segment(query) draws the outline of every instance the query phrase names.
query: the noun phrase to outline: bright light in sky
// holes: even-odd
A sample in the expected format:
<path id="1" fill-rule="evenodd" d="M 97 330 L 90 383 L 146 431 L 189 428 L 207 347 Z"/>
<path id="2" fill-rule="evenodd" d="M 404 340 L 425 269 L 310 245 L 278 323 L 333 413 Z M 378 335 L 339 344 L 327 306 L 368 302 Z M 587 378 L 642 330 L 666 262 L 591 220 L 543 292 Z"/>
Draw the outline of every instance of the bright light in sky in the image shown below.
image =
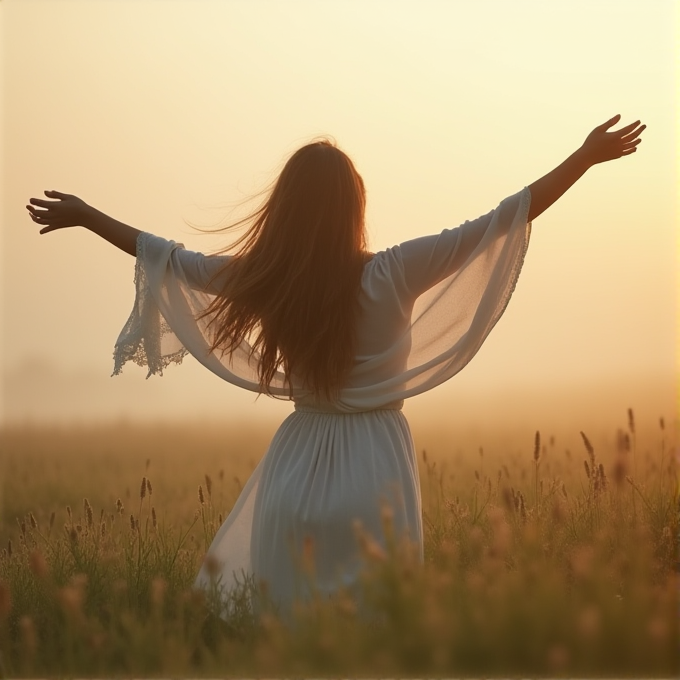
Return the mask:
<path id="1" fill-rule="evenodd" d="M 71 193 L 134 226 L 206 251 L 224 245 L 224 238 L 197 235 L 183 220 L 204 224 L 225 213 L 205 208 L 232 203 L 266 185 L 292 151 L 316 135 L 329 134 L 352 157 L 368 188 L 368 221 L 374 250 L 478 216 L 558 164 L 578 146 L 593 127 L 615 114 L 648 124 L 639 154 L 592 169 L 560 202 L 536 221 L 525 267 L 506 314 L 471 365 L 445 387 L 411 401 L 408 408 L 427 410 L 464 401 L 467 395 L 500 395 L 532 389 L 549 397 L 569 387 L 588 393 L 596 383 L 618 381 L 624 402 L 648 393 L 655 409 L 669 403 L 675 369 L 677 78 L 677 3 L 582 0 L 337 1 L 191 0 L 5 0 L 0 6 L 2 30 L 4 164 L 2 190 L 3 324 L 2 364 L 6 418 L 101 417 L 119 415 L 281 415 L 291 406 L 266 403 L 218 381 L 195 362 L 169 369 L 159 383 L 145 382 L 143 370 L 128 366 L 123 377 L 110 380 L 112 346 L 133 305 L 133 261 L 80 228 L 40 237 L 23 210 L 28 198 L 51 188 Z"/>

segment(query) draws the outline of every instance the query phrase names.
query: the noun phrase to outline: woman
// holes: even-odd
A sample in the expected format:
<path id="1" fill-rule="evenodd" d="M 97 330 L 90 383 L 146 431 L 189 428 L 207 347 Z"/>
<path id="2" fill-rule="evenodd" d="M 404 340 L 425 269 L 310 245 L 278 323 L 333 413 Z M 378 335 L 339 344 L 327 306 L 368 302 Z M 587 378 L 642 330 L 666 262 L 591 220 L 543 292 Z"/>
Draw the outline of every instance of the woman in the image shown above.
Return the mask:
<path id="1" fill-rule="evenodd" d="M 357 549 L 356 523 L 384 545 L 380 504 L 388 504 L 395 533 L 408 535 L 422 553 L 423 542 L 418 472 L 411 435 L 400 408 L 405 398 L 424 392 L 452 377 L 473 357 L 505 309 L 514 288 L 528 244 L 531 221 L 549 207 L 593 165 L 635 153 L 644 126 L 636 122 L 617 131 L 609 131 L 621 119 L 618 115 L 590 132 L 582 146 L 554 170 L 477 219 L 437 235 L 418 238 L 373 255 L 366 251 L 363 182 L 348 157 L 328 142 L 314 142 L 291 156 L 264 205 L 249 218 L 249 228 L 236 255 L 204 256 L 116 221 L 71 195 L 46 190 L 48 200 L 31 199 L 27 209 L 42 234 L 81 224 L 136 258 L 136 305 L 116 344 L 114 375 L 131 359 L 154 375 L 189 352 L 223 379 L 249 390 L 295 401 L 295 411 L 285 420 L 212 543 L 195 585 L 201 588 L 230 588 L 247 573 L 267 583 L 270 598 L 288 613 L 294 597 L 309 595 L 298 583 L 296 565 L 303 549 L 313 552 L 317 591 L 328 594 L 356 584 L 361 565 Z"/>

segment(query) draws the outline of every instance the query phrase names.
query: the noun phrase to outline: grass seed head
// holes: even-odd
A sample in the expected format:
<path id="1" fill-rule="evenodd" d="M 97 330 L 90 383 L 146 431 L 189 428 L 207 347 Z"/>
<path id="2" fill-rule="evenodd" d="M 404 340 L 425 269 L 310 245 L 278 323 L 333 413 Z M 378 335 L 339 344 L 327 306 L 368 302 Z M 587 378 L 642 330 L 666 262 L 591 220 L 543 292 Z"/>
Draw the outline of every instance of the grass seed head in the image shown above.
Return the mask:
<path id="1" fill-rule="evenodd" d="M 630 433 L 634 435 L 635 433 L 635 422 L 634 413 L 632 408 L 628 408 L 627 414 L 628 416 L 628 425 Z"/>
<path id="2" fill-rule="evenodd" d="M 84 498 L 84 508 L 88 526 L 91 527 L 93 526 L 93 513 L 92 508 L 87 498 Z"/>
<path id="3" fill-rule="evenodd" d="M 32 573 L 37 577 L 41 579 L 47 575 L 48 571 L 48 567 L 45 559 L 42 553 L 38 550 L 33 550 L 29 556 L 29 567 Z"/>
<path id="4" fill-rule="evenodd" d="M 7 549 L 8 557 L 11 558 L 13 553 L 12 542 L 10 538 L 8 541 L 8 545 Z"/>
<path id="5" fill-rule="evenodd" d="M 584 444 L 591 462 L 591 466 L 594 467 L 595 465 L 595 458 L 594 449 L 591 443 L 585 433 L 581 431 L 580 433 L 582 437 Z"/>
<path id="6" fill-rule="evenodd" d="M 209 497 L 213 496 L 212 495 L 211 490 L 212 492 L 212 480 L 210 476 L 206 473 L 205 476 L 206 490 L 208 494 Z"/>
<path id="7" fill-rule="evenodd" d="M 146 485 L 149 496 L 153 495 L 152 494 L 152 486 L 149 478 L 147 478 L 146 481 Z"/>
<path id="8" fill-rule="evenodd" d="M 132 531 L 135 531 L 136 526 L 135 525 L 135 520 L 134 515 L 131 514 L 130 517 L 130 526 Z"/>
<path id="9" fill-rule="evenodd" d="M 118 498 L 116 504 L 116 509 L 118 514 L 122 514 L 124 511 L 124 506 L 120 498 Z"/>
<path id="10" fill-rule="evenodd" d="M 663 417 L 660 417 L 659 421 L 659 425 L 662 432 L 663 431 L 665 430 L 665 422 Z"/>
<path id="11" fill-rule="evenodd" d="M 202 506 L 205 502 L 205 501 L 203 489 L 201 485 L 199 485 L 198 490 L 198 496 L 199 502 Z"/>
<path id="12" fill-rule="evenodd" d="M 152 515 L 152 525 L 154 529 L 157 528 L 157 517 L 155 509 L 155 507 L 152 507 L 151 511 Z"/>
<path id="13" fill-rule="evenodd" d="M 604 467 L 602 463 L 600 463 L 598 467 L 600 482 L 601 480 L 601 485 L 603 490 L 606 489 L 607 485 L 607 478 L 605 472 Z"/>
<path id="14" fill-rule="evenodd" d="M 540 457 L 540 447 L 541 445 L 540 432 L 536 430 L 535 438 L 533 458 L 535 463 L 538 464 Z"/>
<path id="15" fill-rule="evenodd" d="M 53 527 L 55 521 L 56 515 L 55 511 L 52 511 L 50 515 L 49 526 L 49 528 L 50 532 Z"/>
<path id="16" fill-rule="evenodd" d="M 142 500 L 145 498 L 147 489 L 146 482 L 146 477 L 143 477 L 142 480 L 140 490 L 140 500 Z"/>
<path id="17" fill-rule="evenodd" d="M 584 460 L 584 466 L 586 474 L 589 479 L 591 478 L 591 471 L 587 460 Z"/>

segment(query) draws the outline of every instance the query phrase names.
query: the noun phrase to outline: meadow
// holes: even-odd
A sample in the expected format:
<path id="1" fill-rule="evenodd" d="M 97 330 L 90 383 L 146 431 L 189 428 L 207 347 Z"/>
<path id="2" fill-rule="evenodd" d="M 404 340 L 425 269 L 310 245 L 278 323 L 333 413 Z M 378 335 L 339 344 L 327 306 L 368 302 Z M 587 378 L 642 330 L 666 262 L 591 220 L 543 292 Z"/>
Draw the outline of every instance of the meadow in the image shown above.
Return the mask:
<path id="1" fill-rule="evenodd" d="M 249 606 L 250 593 L 261 586 L 248 578 L 226 603 L 190 590 L 208 544 L 266 448 L 270 433 L 259 429 L 122 424 L 87 428 L 6 427 L 2 432 L 2 499 L 0 521 L 0 676 L 372 676 L 678 676 L 678 493 L 676 447 L 672 426 L 661 419 L 640 431 L 631 410 L 616 433 L 577 433 L 579 447 L 562 448 L 548 432 L 520 440 L 494 433 L 501 445 L 464 441 L 436 440 L 419 453 L 425 532 L 425 564 L 420 566 L 411 546 L 391 533 L 389 512 L 384 514 L 387 550 L 365 535 L 357 538 L 366 562 L 361 606 L 346 592 L 329 602 L 317 598 L 296 608 L 294 625 L 284 624 L 270 608 L 255 616 Z M 302 575 L 313 583 L 313 558 L 301 556 Z M 372 616 L 362 615 L 358 606 L 371 608 Z"/>

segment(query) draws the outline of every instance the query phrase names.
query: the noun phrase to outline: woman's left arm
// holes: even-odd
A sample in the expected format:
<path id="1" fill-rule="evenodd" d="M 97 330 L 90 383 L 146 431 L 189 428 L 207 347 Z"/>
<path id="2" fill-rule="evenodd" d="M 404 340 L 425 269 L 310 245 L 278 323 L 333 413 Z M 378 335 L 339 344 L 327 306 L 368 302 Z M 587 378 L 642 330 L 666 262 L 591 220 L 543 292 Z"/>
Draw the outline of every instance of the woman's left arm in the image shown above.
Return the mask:
<path id="1" fill-rule="evenodd" d="M 43 234 L 60 229 L 77 226 L 82 226 L 95 233 L 130 255 L 136 256 L 136 244 L 140 231 L 116 220 L 87 204 L 79 198 L 75 196 L 55 191 L 44 191 L 45 195 L 52 200 L 32 198 L 26 207 L 33 221 L 42 227 L 39 233 Z"/>
<path id="2" fill-rule="evenodd" d="M 646 127 L 637 121 L 617 131 L 609 132 L 607 131 L 621 119 L 619 114 L 608 121 L 594 129 L 588 136 L 581 147 L 553 170 L 529 186 L 531 194 L 531 204 L 527 221 L 532 221 L 554 203 L 593 165 L 633 154 L 641 140 L 639 136 Z"/>

